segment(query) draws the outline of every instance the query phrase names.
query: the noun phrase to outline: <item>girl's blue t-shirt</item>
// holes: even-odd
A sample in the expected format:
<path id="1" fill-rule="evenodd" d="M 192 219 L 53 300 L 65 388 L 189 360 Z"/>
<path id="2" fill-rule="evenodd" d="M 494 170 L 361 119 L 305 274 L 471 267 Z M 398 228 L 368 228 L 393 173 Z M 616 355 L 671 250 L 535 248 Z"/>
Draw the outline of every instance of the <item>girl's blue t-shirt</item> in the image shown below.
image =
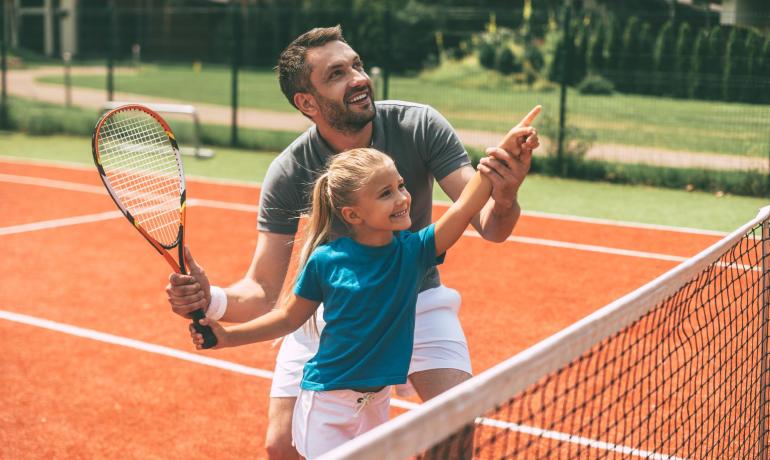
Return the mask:
<path id="1" fill-rule="evenodd" d="M 305 364 L 301 385 L 303 389 L 317 391 L 371 387 L 405 383 L 407 376 L 413 345 L 416 300 L 420 285 L 428 268 L 442 263 L 444 256 L 436 257 L 434 225 L 430 225 L 416 233 L 405 231 L 399 232 L 388 245 L 379 247 L 365 246 L 348 237 L 343 237 L 318 247 L 311 255 L 297 280 L 294 290 L 295 294 L 309 300 L 323 302 L 325 326 L 321 333 L 318 353 Z"/>

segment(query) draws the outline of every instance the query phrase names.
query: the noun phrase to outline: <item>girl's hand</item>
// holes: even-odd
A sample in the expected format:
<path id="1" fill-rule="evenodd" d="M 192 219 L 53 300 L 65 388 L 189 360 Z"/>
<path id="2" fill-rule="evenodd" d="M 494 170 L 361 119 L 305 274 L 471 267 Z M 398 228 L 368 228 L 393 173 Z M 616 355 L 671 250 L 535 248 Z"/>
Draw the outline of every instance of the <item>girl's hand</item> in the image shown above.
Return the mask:
<path id="1" fill-rule="evenodd" d="M 207 318 L 204 318 L 198 322 L 204 326 L 210 326 L 217 339 L 217 344 L 211 349 L 218 349 L 230 346 L 227 342 L 228 335 L 226 330 L 215 320 Z M 191 323 L 189 326 L 190 335 L 193 343 L 196 347 L 199 350 L 203 349 L 204 338 L 201 334 L 197 332 Z"/>

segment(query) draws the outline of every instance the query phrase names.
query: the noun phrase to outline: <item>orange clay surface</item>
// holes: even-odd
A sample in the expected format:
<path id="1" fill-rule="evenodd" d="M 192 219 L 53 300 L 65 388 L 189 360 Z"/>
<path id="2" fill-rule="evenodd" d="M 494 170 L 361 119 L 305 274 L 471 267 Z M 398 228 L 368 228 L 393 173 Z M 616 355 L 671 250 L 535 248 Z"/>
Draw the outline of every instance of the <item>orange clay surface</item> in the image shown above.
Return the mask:
<path id="1" fill-rule="evenodd" d="M 0 368 L 0 459 L 69 459 L 112 458 L 173 459 L 208 458 L 227 459 L 262 458 L 270 380 L 0 318 L 0 344 L 4 350 Z M 170 269 L 121 215 L 93 222 L 39 229 L 13 226 L 102 213 L 115 210 L 94 169 L 0 162 L 0 312 L 16 313 L 265 370 L 272 371 L 277 349 L 266 343 L 225 350 L 196 352 L 190 343 L 186 321 L 171 313 L 163 292 Z M 476 374 L 554 333 L 675 266 L 676 262 L 514 241 L 494 244 L 467 235 L 450 251 L 441 271 L 443 283 L 460 291 L 464 300 L 460 314 L 470 348 Z M 251 259 L 256 241 L 256 212 L 192 204 L 187 209 L 187 244 L 215 284 L 225 285 L 243 276 Z M 718 237 L 689 233 L 574 222 L 568 220 L 523 216 L 513 236 L 688 257 L 716 241 Z M 254 186 L 213 183 L 188 179 L 188 198 L 256 206 L 259 190 Z M 45 183 L 19 184 L 30 179 L 47 179 Z M 63 189 L 67 184 L 88 186 L 79 190 Z M 438 216 L 446 207 L 437 206 L 433 215 Z"/>

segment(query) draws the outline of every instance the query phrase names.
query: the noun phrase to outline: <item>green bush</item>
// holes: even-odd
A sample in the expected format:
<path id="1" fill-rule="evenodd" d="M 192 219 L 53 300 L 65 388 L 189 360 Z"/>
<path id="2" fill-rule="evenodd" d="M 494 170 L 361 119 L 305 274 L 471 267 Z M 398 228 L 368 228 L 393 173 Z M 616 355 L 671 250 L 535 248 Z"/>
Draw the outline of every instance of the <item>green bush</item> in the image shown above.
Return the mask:
<path id="1" fill-rule="evenodd" d="M 581 94 L 602 95 L 609 95 L 613 94 L 615 90 L 614 85 L 612 82 L 598 74 L 589 74 L 578 84 L 577 88 Z"/>
<path id="2" fill-rule="evenodd" d="M 57 105 L 14 98 L 10 98 L 8 114 L 8 129 L 34 135 L 43 135 L 66 134 L 81 136 L 91 136 L 96 122 L 100 114 L 94 110 L 74 107 L 68 108 Z M 257 150 L 281 151 L 297 137 L 298 133 L 294 132 L 239 128 L 238 147 Z M 219 125 L 202 125 L 200 136 L 201 144 L 215 146 L 230 146 L 231 131 L 229 126 Z M 194 138 L 194 127 L 193 122 L 175 119 L 168 120 L 181 146 L 192 146 Z"/>
<path id="3" fill-rule="evenodd" d="M 480 46 L 478 53 L 479 57 L 479 62 L 481 66 L 487 69 L 495 69 L 496 51 L 493 45 L 485 43 Z"/>
<path id="4" fill-rule="evenodd" d="M 71 134 L 76 135 L 90 135 L 98 117 L 98 112 L 79 108 L 67 108 L 50 104 L 35 103 L 14 98 L 9 102 L 8 118 L 9 128 L 35 135 Z"/>
<path id="5" fill-rule="evenodd" d="M 510 48 L 503 46 L 498 51 L 495 60 L 495 69 L 505 76 L 521 70 L 521 66 L 518 62 L 514 54 Z"/>
<path id="6" fill-rule="evenodd" d="M 545 64 L 545 59 L 542 52 L 539 47 L 535 46 L 531 44 L 528 44 L 525 49 L 524 54 L 524 59 L 525 61 L 533 71 L 538 72 L 544 68 Z"/>

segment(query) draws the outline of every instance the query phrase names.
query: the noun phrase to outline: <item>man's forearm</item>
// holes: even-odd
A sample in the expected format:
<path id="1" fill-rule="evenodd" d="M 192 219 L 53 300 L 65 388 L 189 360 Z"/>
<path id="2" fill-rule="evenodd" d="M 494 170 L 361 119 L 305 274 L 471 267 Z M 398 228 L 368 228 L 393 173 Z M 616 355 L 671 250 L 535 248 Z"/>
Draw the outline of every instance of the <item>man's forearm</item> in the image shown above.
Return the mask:
<path id="1" fill-rule="evenodd" d="M 276 289 L 266 289 L 252 279 L 245 278 L 225 288 L 227 296 L 227 310 L 221 321 L 239 323 L 246 322 L 263 315 L 272 310 L 278 297 L 278 292 L 272 292 Z"/>
<path id="2" fill-rule="evenodd" d="M 516 199 L 513 201 L 513 205 L 509 207 L 498 205 L 494 200 L 490 200 L 481 211 L 480 216 L 481 236 L 486 240 L 494 242 L 500 242 L 504 241 L 509 237 L 518 221 L 521 211 L 521 209 Z"/>

